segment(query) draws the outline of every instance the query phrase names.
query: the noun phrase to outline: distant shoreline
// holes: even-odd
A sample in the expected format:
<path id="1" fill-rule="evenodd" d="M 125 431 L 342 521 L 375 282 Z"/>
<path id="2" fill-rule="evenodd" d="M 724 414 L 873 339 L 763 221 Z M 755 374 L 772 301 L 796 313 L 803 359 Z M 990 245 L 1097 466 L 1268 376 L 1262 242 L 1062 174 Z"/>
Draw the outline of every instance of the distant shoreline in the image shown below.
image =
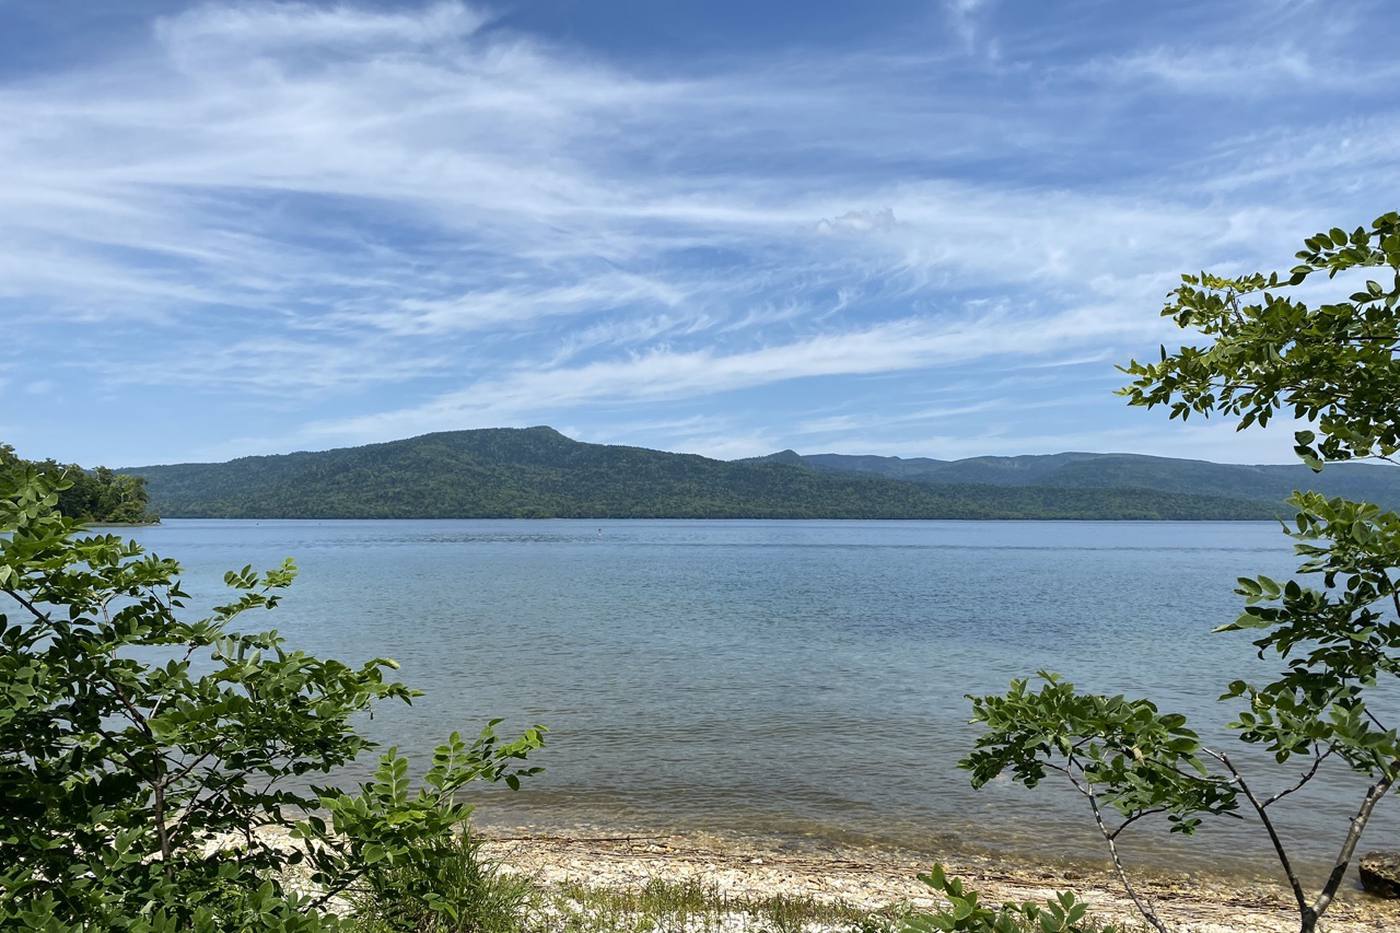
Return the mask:
<path id="1" fill-rule="evenodd" d="M 667 516 L 428 516 L 340 516 L 330 517 L 167 515 L 158 521 L 149 523 L 104 523 L 101 527 L 143 527 L 161 524 L 165 521 L 316 522 L 414 522 L 489 521 L 649 522 L 660 521 L 713 522 L 733 522 L 750 521 L 808 523 L 815 522 L 867 523 L 876 522 L 900 523 L 929 522 L 969 524 L 1005 523 L 1144 524 L 1276 524 L 1283 518 L 1139 518 L 1135 517 L 1113 518 L 1046 517 L 966 518 L 889 517 L 869 518 L 839 517 L 727 516 L 722 517 L 673 515 Z"/>

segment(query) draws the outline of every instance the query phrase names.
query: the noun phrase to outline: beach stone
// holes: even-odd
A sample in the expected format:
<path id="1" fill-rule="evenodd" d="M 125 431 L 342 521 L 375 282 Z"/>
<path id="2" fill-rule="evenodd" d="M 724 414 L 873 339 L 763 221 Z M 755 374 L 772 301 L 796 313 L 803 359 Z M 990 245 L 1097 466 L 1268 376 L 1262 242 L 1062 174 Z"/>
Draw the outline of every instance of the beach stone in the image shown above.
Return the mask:
<path id="1" fill-rule="evenodd" d="M 1375 851 L 1364 854 L 1359 865 L 1360 879 L 1365 890 L 1377 896 L 1389 898 L 1400 898 L 1400 851 Z"/>

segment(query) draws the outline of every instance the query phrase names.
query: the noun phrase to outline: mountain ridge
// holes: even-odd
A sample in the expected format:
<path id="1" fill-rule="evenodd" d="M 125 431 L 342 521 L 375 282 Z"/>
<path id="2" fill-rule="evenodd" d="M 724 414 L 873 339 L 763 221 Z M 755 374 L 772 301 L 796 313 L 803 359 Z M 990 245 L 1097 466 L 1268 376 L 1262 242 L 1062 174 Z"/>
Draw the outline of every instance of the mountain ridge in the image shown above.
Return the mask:
<path id="1" fill-rule="evenodd" d="M 1388 507 L 1400 507 L 1400 468 L 1388 465 L 1361 463 L 1330 464 L 1320 475 L 1302 464 L 1223 464 L 1205 460 L 1126 453 L 1071 452 L 1006 456 L 984 456 L 952 460 L 835 454 L 798 455 L 795 461 L 788 450 L 751 460 L 756 463 L 780 456 L 785 463 L 801 463 L 819 471 L 873 475 L 933 485 L 964 483 L 1003 486 L 1046 486 L 1054 488 L 1138 488 L 1275 502 L 1284 500 L 1294 489 L 1313 488 L 1334 495 L 1377 502 Z"/>
<path id="2" fill-rule="evenodd" d="M 864 471 L 850 468 L 843 455 L 801 455 L 789 450 L 769 457 L 730 461 L 630 446 L 591 444 L 574 440 L 547 426 L 439 432 L 363 446 L 244 457 L 221 463 L 184 463 L 125 468 L 121 472 L 146 477 L 153 505 L 168 517 L 280 518 L 745 518 L 1192 519 L 1253 520 L 1282 515 L 1281 497 L 1265 499 L 1119 484 L 1095 486 L 1082 478 L 1077 483 L 940 482 L 875 474 L 874 470 L 894 467 L 920 474 L 963 461 L 861 457 Z"/>

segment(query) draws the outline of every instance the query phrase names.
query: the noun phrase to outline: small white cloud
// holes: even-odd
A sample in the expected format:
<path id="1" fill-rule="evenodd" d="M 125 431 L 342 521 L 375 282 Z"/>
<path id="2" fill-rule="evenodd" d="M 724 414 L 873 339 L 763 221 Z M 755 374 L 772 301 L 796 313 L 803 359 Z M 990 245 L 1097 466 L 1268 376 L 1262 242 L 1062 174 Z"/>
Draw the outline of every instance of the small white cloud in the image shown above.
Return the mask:
<path id="1" fill-rule="evenodd" d="M 813 227 L 819 235 L 828 235 L 842 233 L 852 233 L 857 234 L 893 231 L 897 225 L 893 209 L 887 207 L 879 210 L 852 210 L 833 218 L 823 218 Z"/>
<path id="2" fill-rule="evenodd" d="M 943 5 L 947 18 L 953 31 L 967 50 L 971 51 L 976 44 L 978 35 L 979 19 L 982 10 L 990 4 L 989 0 L 944 0 Z"/>

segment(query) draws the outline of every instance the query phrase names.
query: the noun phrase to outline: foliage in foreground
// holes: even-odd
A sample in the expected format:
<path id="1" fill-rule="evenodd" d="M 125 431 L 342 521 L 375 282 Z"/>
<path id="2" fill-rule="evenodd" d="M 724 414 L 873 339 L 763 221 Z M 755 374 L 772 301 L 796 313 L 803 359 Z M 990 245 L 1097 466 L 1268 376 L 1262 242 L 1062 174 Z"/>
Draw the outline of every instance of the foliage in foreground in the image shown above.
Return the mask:
<path id="1" fill-rule="evenodd" d="M 234 597 L 204 618 L 186 621 L 178 566 L 114 535 L 79 536 L 76 523 L 54 511 L 64 486 L 32 468 L 0 501 L 0 589 L 15 615 L 0 614 L 0 927 L 42 930 L 334 930 L 343 924 L 327 907 L 337 897 L 388 890 L 405 869 L 429 878 L 450 859 L 471 808 L 456 797 L 472 781 L 517 781 L 534 770 L 521 762 L 544 741 L 538 727 L 507 743 L 496 738 L 493 722 L 470 745 L 454 734 L 437 752 L 420 786 L 411 787 L 407 760 L 390 748 L 372 777 L 354 790 L 310 784 L 374 747 L 352 727 L 352 718 L 384 699 L 409 700 L 414 693 L 385 676 L 394 663 L 381 657 L 356 667 L 289 649 L 277 632 L 247 632 L 245 614 L 274 608 L 296 573 L 291 562 L 261 575 L 248 568 L 225 575 Z M 427 911 L 450 913 L 456 906 L 424 892 Z M 307 882 L 300 893 L 291 881 L 299 872 Z"/>
<path id="2" fill-rule="evenodd" d="M 1097 924 L 1087 917 L 1087 906 L 1070 893 L 1061 891 L 1052 899 L 1039 904 L 1033 902 L 1005 903 L 994 908 L 982 904 L 977 893 L 967 888 L 961 880 L 948 877 L 940 864 L 918 878 L 949 902 L 948 907 L 934 912 L 914 915 L 907 918 L 904 925 L 904 933 L 950 933 L 955 930 L 970 933 L 1088 933 L 1120 933 L 1114 926 Z"/>
<path id="3" fill-rule="evenodd" d="M 143 477 L 120 473 L 106 467 L 87 470 L 75 464 L 63 464 L 51 459 L 40 461 L 28 461 L 19 457 L 12 446 L 0 442 L 0 492 L 17 487 L 26 471 L 37 471 L 53 483 L 58 495 L 56 507 L 61 514 L 80 522 L 97 523 L 141 524 L 155 522 L 158 518 L 150 512 L 146 481 Z"/>
<path id="4" fill-rule="evenodd" d="M 1369 700 L 1400 677 L 1400 516 L 1372 504 L 1301 491 L 1290 500 L 1297 514 L 1284 528 L 1302 561 L 1298 579 L 1280 583 L 1264 576 L 1238 580 L 1245 611 L 1217 632 L 1252 632 L 1259 656 L 1274 655 L 1284 666 L 1275 680 L 1261 685 L 1238 679 L 1227 686 L 1221 700 L 1244 701 L 1232 725 L 1244 742 L 1265 748 L 1280 766 L 1301 759 L 1301 774 L 1272 793 L 1260 792 L 1225 751 L 1205 747 L 1181 715 L 1162 713 L 1151 701 L 1083 694 L 1050 673 L 1038 692 L 1019 679 L 1005 696 L 972 697 L 974 720 L 987 728 L 963 764 L 979 787 L 1006 771 L 1019 783 L 1032 788 L 1051 771 L 1062 774 L 1085 799 L 1122 882 L 1150 924 L 1165 932 L 1163 921 L 1134 889 L 1115 845 L 1120 834 L 1142 818 L 1164 815 L 1173 831 L 1190 834 L 1206 817 L 1247 813 L 1268 837 L 1296 902 L 1301 931 L 1311 932 L 1335 898 L 1372 811 L 1400 780 L 1400 736 Z M 1338 228 L 1309 237 L 1290 272 L 1229 278 L 1208 274 L 1184 276 L 1162 313 L 1214 340 L 1211 346 L 1162 350 L 1160 361 L 1126 366 L 1135 381 L 1123 392 L 1134 406 L 1169 406 L 1172 418 L 1217 414 L 1238 417 L 1240 430 L 1265 425 L 1282 409 L 1316 428 L 1295 433 L 1297 454 L 1317 471 L 1329 462 L 1373 458 L 1393 461 L 1400 444 L 1400 214 L 1389 213 L 1349 233 Z M 1339 841 L 1332 869 L 1318 891 L 1307 891 L 1269 808 L 1307 786 L 1325 765 L 1345 767 L 1370 782 Z M 1286 293 L 1319 272 L 1350 277 L 1376 267 L 1387 270 L 1388 285 L 1371 279 L 1346 298 L 1311 307 Z"/>

